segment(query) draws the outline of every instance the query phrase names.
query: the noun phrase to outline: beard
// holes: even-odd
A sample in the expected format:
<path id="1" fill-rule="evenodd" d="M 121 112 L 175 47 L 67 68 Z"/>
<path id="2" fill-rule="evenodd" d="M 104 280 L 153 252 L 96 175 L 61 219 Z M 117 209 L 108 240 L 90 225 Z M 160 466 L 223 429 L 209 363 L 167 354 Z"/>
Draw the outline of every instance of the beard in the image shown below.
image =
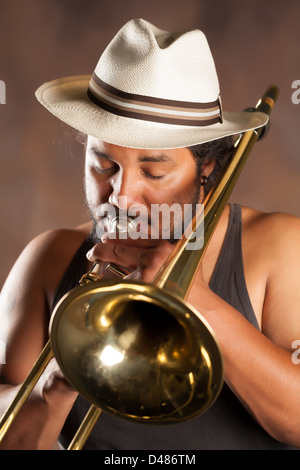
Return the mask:
<path id="1" fill-rule="evenodd" d="M 175 244 L 182 236 L 194 217 L 196 213 L 199 202 L 201 187 L 198 177 L 194 184 L 191 196 L 187 202 L 178 202 L 171 205 L 165 204 L 155 204 L 151 206 L 151 213 L 145 208 L 144 214 L 129 218 L 136 226 L 136 232 L 129 231 L 128 233 L 131 238 L 151 238 L 167 240 L 170 244 Z M 92 225 L 92 229 L 90 235 L 91 240 L 96 244 L 101 242 L 101 236 L 105 233 L 110 233 L 111 218 L 107 215 L 100 216 L 92 210 L 86 197 L 85 203 Z M 113 211 L 116 217 L 120 217 L 121 224 L 126 225 L 125 214 L 116 207 L 107 204 Z M 140 226 L 148 226 L 148 234 L 140 232 Z M 127 231 L 119 229 L 119 231 L 124 233 Z"/>

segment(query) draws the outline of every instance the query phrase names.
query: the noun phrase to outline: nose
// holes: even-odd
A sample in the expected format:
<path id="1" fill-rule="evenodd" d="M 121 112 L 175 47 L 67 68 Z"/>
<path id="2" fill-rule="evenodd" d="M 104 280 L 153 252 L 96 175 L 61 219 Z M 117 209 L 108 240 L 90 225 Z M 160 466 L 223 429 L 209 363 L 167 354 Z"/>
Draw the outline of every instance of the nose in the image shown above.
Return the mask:
<path id="1" fill-rule="evenodd" d="M 143 204 L 143 200 L 141 192 L 141 189 L 136 172 L 128 170 L 119 170 L 118 174 L 115 174 L 111 182 L 112 187 L 112 191 L 109 197 L 109 203 L 117 207 L 122 210 L 127 210 L 131 207 Z"/>

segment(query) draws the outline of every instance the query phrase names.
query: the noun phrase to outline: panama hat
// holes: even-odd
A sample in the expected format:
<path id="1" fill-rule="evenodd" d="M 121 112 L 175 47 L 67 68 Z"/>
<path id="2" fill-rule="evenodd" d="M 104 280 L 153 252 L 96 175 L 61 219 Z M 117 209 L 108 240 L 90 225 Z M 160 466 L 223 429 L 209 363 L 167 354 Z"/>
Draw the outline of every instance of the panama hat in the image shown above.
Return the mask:
<path id="1" fill-rule="evenodd" d="M 63 78 L 45 83 L 36 91 L 36 95 L 41 104 L 62 121 L 81 132 L 111 144 L 134 148 L 162 149 L 188 147 L 260 127 L 266 124 L 268 118 L 265 114 L 257 112 L 223 112 L 218 78 L 213 58 L 205 34 L 199 30 L 172 33 L 159 29 L 143 19 L 134 19 L 125 24 L 113 39 L 102 54 L 92 75 L 82 75 Z"/>

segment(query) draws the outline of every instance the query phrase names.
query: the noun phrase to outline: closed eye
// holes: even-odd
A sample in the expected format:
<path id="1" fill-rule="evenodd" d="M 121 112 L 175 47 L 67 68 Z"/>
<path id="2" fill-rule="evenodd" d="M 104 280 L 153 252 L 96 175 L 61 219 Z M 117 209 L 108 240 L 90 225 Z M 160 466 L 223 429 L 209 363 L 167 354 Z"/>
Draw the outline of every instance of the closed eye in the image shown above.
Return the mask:
<path id="1" fill-rule="evenodd" d="M 154 180 L 158 180 L 163 178 L 165 176 L 163 175 L 155 175 L 151 174 L 146 171 L 143 171 L 144 175 L 148 178 Z"/>
<path id="2" fill-rule="evenodd" d="M 95 158 L 94 168 L 97 173 L 102 174 L 108 173 L 111 171 L 115 171 L 118 169 L 118 165 L 110 159 L 111 158 L 94 147 L 92 147 L 90 151 L 91 155 Z"/>
<path id="3" fill-rule="evenodd" d="M 108 173 L 112 171 L 117 171 L 118 168 L 117 165 L 114 165 L 109 167 L 103 168 L 102 166 L 95 164 L 93 167 L 96 172 L 100 174 L 104 174 Z"/>

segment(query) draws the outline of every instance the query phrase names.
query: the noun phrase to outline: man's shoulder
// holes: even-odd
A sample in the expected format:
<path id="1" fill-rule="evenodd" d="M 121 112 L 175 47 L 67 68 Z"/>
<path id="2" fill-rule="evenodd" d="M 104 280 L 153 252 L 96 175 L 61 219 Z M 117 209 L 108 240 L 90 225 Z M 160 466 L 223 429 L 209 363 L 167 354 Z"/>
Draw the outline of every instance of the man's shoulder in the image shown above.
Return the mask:
<path id="1" fill-rule="evenodd" d="M 246 206 L 242 206 L 242 214 L 243 222 L 245 226 L 254 228 L 258 227 L 262 228 L 263 226 L 268 227 L 273 230 L 280 231 L 283 226 L 287 228 L 296 229 L 299 227 L 300 222 L 300 218 L 294 215 L 288 213 L 276 211 L 272 212 L 265 212 Z"/>
<path id="2" fill-rule="evenodd" d="M 89 224 L 85 224 L 71 229 L 55 229 L 44 232 L 34 238 L 25 248 L 15 264 L 11 272 L 9 277 L 13 279 L 16 278 L 22 280 L 23 285 L 26 285 L 28 289 L 42 289 L 50 300 L 51 301 L 58 284 L 74 255 L 80 246 L 88 236 L 91 228 Z"/>
<path id="3" fill-rule="evenodd" d="M 62 255 L 65 253 L 73 252 L 75 248 L 79 246 L 88 236 L 91 228 L 90 224 L 85 224 L 77 227 L 71 228 L 52 229 L 44 232 L 34 237 L 28 245 L 28 248 L 43 257 L 51 256 L 56 253 L 60 253 Z"/>
<path id="4" fill-rule="evenodd" d="M 251 208 L 242 206 L 242 217 L 245 239 L 251 238 L 253 242 L 257 244 L 257 250 L 260 246 L 265 250 L 271 251 L 278 250 L 285 250 L 294 249 L 295 245 L 300 247 L 300 218 L 294 215 L 282 212 L 264 212 Z"/>
<path id="5" fill-rule="evenodd" d="M 79 247 L 88 236 L 90 232 L 90 224 L 86 224 L 70 229 L 54 229 L 46 231 L 33 238 L 26 246 L 17 260 L 10 274 L 10 277 L 23 275 L 30 283 L 33 279 L 35 284 L 38 279 L 43 279 L 44 286 L 51 285 L 56 283 L 58 279 L 62 276 L 66 268 Z"/>

